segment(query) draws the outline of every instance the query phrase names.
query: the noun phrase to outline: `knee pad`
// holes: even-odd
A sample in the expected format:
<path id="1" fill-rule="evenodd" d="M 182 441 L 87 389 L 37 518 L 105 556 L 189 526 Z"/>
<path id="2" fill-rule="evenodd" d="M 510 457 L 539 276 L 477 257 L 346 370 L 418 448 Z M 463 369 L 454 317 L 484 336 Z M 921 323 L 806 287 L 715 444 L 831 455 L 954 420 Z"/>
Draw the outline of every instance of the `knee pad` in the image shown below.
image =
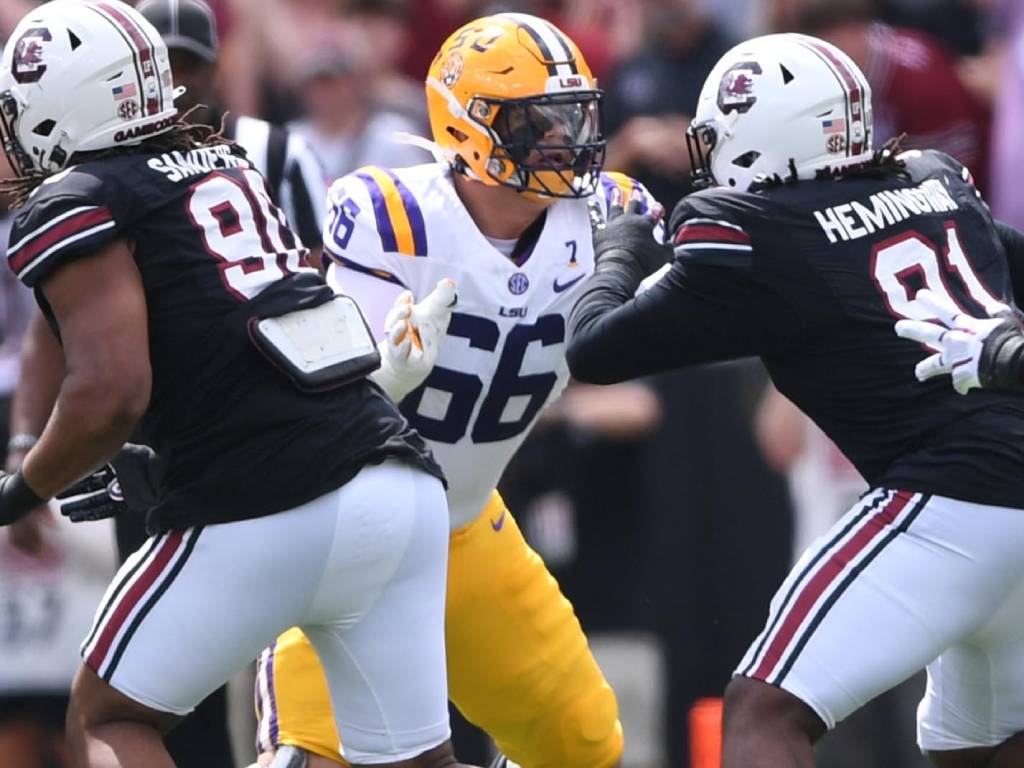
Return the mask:
<path id="1" fill-rule="evenodd" d="M 289 746 L 283 746 L 277 749 L 275 756 L 268 768 L 307 768 L 309 760 L 309 756 L 307 752 L 298 748 Z"/>
<path id="2" fill-rule="evenodd" d="M 600 688 L 591 691 L 567 705 L 560 722 L 561 740 L 566 768 L 606 768 L 617 763 L 621 758 L 623 750 L 623 737 L 615 695 L 609 686 L 605 685 Z"/>

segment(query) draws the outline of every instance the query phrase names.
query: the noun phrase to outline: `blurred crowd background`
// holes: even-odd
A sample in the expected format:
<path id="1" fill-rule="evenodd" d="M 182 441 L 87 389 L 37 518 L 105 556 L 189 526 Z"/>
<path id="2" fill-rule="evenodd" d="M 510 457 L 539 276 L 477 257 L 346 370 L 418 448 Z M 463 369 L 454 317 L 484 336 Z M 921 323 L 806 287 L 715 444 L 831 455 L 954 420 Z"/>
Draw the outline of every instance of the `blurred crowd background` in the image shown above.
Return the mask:
<path id="1" fill-rule="evenodd" d="M 313 147 L 328 182 L 367 163 L 398 166 L 430 160 L 421 149 L 393 141 L 395 131 L 427 135 L 422 81 L 434 52 L 452 30 L 473 17 L 507 9 L 549 17 L 578 42 L 604 90 L 604 128 L 609 141 L 606 169 L 628 172 L 644 182 L 668 208 L 689 191 L 685 129 L 705 76 L 719 56 L 742 38 L 771 31 L 802 31 L 828 39 L 845 50 L 862 66 L 874 90 L 876 143 L 905 132 L 904 147 L 939 147 L 967 163 L 998 217 L 1024 229 L 1024 190 L 1014 178 L 1024 167 L 1024 3 L 1019 0 L 541 0 L 210 0 L 220 32 L 216 57 L 180 56 L 181 82 L 190 72 L 217 107 L 286 126 Z M 549 410 L 508 471 L 501 488 L 530 540 L 552 568 L 575 608 L 620 701 L 628 743 L 627 768 L 712 768 L 703 755 L 714 735 L 703 723 L 744 649 L 761 628 L 770 598 L 798 551 L 831 524 L 863 489 L 859 476 L 824 436 L 769 385 L 759 362 L 747 360 L 658 376 L 614 395 L 579 385 Z M 66 766 L 60 732 L 66 693 L 78 645 L 115 563 L 112 533 L 104 524 L 71 527 L 54 517 L 42 542 L 25 554 L 0 531 L 0 768 Z M 914 709 L 924 682 L 917 677 L 837 728 L 819 747 L 820 766 L 914 768 L 925 765 L 914 744 Z M 30 297 L 4 269 L 0 274 L 0 433 L 18 373 L 18 350 Z M 252 760 L 250 695 L 241 679 L 233 711 L 238 766 Z M 483 760 L 484 740 L 460 723 L 456 740 L 467 760 Z M 1 0 L 0 42 L 33 2 Z M 10 220 L 0 213 L 3 240 Z"/>

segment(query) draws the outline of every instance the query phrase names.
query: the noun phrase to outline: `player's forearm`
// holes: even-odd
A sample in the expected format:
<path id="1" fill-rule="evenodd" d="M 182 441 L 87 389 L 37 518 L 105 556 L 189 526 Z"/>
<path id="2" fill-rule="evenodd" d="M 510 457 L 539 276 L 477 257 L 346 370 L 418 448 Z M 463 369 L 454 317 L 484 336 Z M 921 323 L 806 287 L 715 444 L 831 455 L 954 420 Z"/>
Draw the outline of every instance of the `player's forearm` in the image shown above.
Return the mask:
<path id="1" fill-rule="evenodd" d="M 39 436 L 43 430 L 54 406 L 64 374 L 64 358 L 59 343 L 47 324 L 41 312 L 37 309 L 31 318 L 23 340 L 20 357 L 20 375 L 11 406 L 10 421 L 12 435 Z M 19 464 L 29 446 L 25 446 L 18 450 L 11 451 L 17 456 L 9 455 L 9 463 Z"/>
<path id="2" fill-rule="evenodd" d="M 52 415 L 35 447 L 26 456 L 22 470 L 28 484 L 41 498 L 49 498 L 109 460 L 129 438 L 148 401 L 149 391 L 147 382 L 127 382 L 102 373 L 72 371 L 63 381 Z"/>
<path id="3" fill-rule="evenodd" d="M 579 381 L 596 384 L 611 384 L 649 373 L 639 368 L 633 357 L 646 346 L 643 339 L 632 335 L 635 331 L 630 321 L 635 314 L 626 306 L 636 291 L 641 275 L 628 270 L 606 269 L 590 277 L 581 296 L 569 316 L 569 338 L 566 357 L 572 374 Z"/>

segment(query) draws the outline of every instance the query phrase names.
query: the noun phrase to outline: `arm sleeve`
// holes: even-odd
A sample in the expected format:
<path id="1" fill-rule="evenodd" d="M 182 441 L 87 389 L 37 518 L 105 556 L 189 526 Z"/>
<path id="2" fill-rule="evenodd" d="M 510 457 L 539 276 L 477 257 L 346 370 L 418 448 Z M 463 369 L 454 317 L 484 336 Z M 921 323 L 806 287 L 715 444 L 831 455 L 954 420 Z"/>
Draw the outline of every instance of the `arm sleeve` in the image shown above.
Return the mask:
<path id="1" fill-rule="evenodd" d="M 1000 221 L 995 221 L 994 224 L 997 235 L 1005 250 L 1011 279 L 1011 283 L 1015 302 L 1019 304 L 1024 298 L 1024 235 L 1013 227 Z"/>
<path id="2" fill-rule="evenodd" d="M 307 143 L 300 136 L 289 134 L 287 146 L 287 156 L 282 183 L 284 188 L 282 198 L 288 201 L 286 216 L 297 232 L 304 245 L 311 248 L 316 248 L 322 245 L 321 227 L 326 213 L 327 188 L 324 172 L 317 157 Z"/>
<path id="3" fill-rule="evenodd" d="M 328 267 L 327 282 L 335 292 L 345 294 L 356 301 L 368 323 L 375 339 L 383 339 L 385 318 L 403 288 L 399 285 L 382 280 L 358 271 L 347 269 L 334 262 Z"/>
<path id="4" fill-rule="evenodd" d="M 625 273 L 611 269 L 593 274 L 571 314 L 567 356 L 571 373 L 580 381 L 603 384 L 613 383 L 689 365 L 785 351 L 803 332 L 797 315 L 782 298 L 752 278 L 747 270 L 686 263 L 678 258 L 668 273 L 649 290 L 633 297 L 637 285 Z"/>

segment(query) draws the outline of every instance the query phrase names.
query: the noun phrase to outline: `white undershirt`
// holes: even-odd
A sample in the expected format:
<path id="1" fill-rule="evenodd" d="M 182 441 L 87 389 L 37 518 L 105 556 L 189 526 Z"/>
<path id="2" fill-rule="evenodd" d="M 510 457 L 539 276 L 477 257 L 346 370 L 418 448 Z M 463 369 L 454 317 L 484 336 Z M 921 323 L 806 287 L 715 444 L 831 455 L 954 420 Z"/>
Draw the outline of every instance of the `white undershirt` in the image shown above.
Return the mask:
<path id="1" fill-rule="evenodd" d="M 507 258 L 511 259 L 515 247 L 518 241 L 518 238 L 508 239 L 503 239 L 488 237 L 486 238 L 490 244 Z"/>

